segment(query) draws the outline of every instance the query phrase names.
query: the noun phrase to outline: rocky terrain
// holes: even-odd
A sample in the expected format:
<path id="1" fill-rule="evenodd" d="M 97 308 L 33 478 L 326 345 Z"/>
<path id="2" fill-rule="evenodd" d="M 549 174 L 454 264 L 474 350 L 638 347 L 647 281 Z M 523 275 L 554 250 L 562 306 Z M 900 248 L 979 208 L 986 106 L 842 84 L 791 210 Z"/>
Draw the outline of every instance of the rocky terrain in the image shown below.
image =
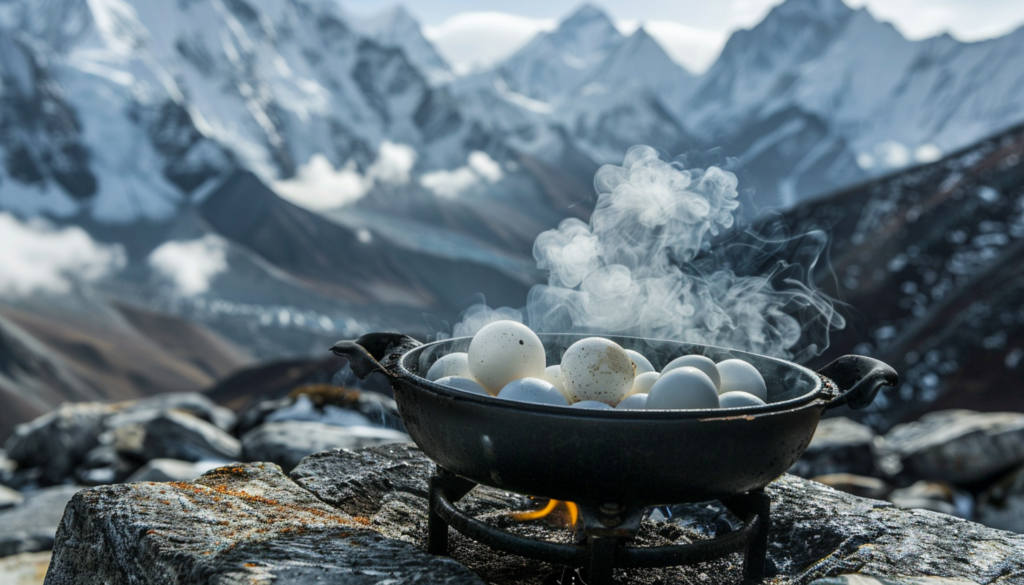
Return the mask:
<path id="1" fill-rule="evenodd" d="M 426 483 L 433 464 L 411 446 L 387 446 L 354 451 L 334 450 L 308 457 L 288 476 L 273 464 L 238 464 L 214 470 L 191 482 L 143 482 L 85 490 L 72 497 L 59 529 L 46 583 L 307 583 L 315 581 L 352 582 L 384 578 L 402 582 L 435 583 L 543 583 L 563 573 L 557 567 L 491 551 L 456 534 L 451 559 L 426 555 L 422 550 L 426 529 Z M 776 584 L 878 583 L 925 584 L 1012 583 L 1024 577 L 1024 536 L 995 530 L 934 512 L 906 511 L 886 503 L 850 496 L 792 476 L 785 476 L 767 488 L 774 508 L 769 563 Z M 535 538 L 563 541 L 572 538 L 572 528 L 556 522 L 515 522 L 509 512 L 529 506 L 526 498 L 479 487 L 459 505 L 487 523 Z M 620 583 L 730 583 L 739 581 L 740 558 L 736 555 L 698 565 L 616 573 Z M 637 546 L 692 542 L 729 529 L 728 512 L 708 508 L 693 524 L 686 520 L 646 519 L 636 542 Z"/>
<path id="2" fill-rule="evenodd" d="M 459 582 L 540 583 L 555 567 L 500 558 L 456 536 L 455 563 L 443 563 L 418 551 L 423 544 L 425 479 L 432 465 L 410 446 L 361 449 L 367 446 L 408 442 L 392 400 L 382 393 L 326 383 L 322 379 L 356 380 L 344 363 L 324 361 L 318 364 L 282 365 L 276 379 L 268 367 L 241 374 L 208 394 L 227 404 L 241 404 L 248 379 L 278 380 L 279 387 L 246 400 L 235 412 L 198 393 L 169 394 L 130 402 L 68 404 L 17 428 L 0 453 L 0 566 L 23 580 L 0 583 L 39 583 L 54 545 L 58 554 L 48 583 L 72 582 L 72 575 L 95 574 L 98 582 L 119 583 L 127 573 L 147 580 L 173 566 L 182 583 L 271 577 L 302 584 L 312 574 L 341 575 L 363 570 L 399 575 L 444 574 Z M 879 577 L 934 575 L 980 583 L 1014 583 L 1024 558 L 1024 540 L 980 525 L 1024 534 L 1024 414 L 959 411 L 936 412 L 882 434 L 843 416 L 823 420 L 803 458 L 770 489 L 776 509 L 772 558 L 779 575 L 773 583 L 804 583 L 854 570 Z M 645 545 L 704 538 L 736 525 L 718 505 L 678 506 L 652 515 L 640 539 Z M 557 514 L 548 523 L 516 523 L 507 513 L 537 505 L 526 498 L 480 489 L 467 502 L 471 510 L 501 527 L 560 541 L 569 535 Z M 709 567 L 647 574 L 640 582 L 673 576 L 689 583 Z M 88 570 L 92 546 L 121 551 Z M 733 559 L 713 568 L 726 576 L 740 570 Z M 989 542 L 970 557 L 953 553 Z M 194 530 L 189 523 L 200 517 L 210 529 Z M 919 566 L 896 561 L 919 558 Z M 331 550 L 332 560 L 323 561 L 323 550 Z M 61 515 L 67 501 L 73 514 Z M 89 486 L 110 486 L 80 493 Z M 941 541 L 943 531 L 956 536 Z"/>

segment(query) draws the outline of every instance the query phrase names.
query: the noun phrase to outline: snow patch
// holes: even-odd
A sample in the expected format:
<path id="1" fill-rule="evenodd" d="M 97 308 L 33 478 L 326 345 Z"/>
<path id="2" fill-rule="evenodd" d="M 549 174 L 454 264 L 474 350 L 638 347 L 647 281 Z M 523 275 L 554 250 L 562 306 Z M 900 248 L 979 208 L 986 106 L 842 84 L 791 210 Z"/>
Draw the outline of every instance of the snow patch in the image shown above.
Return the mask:
<path id="1" fill-rule="evenodd" d="M 446 198 L 454 198 L 485 181 L 492 184 L 502 179 L 504 175 L 500 165 L 485 152 L 481 151 L 472 151 L 467 159 L 467 165 L 453 170 L 440 170 L 425 174 L 420 179 L 420 184 L 439 197 Z"/>
<path id="2" fill-rule="evenodd" d="M 70 291 L 75 283 L 96 281 L 123 269 L 126 263 L 126 255 L 122 246 L 97 243 L 80 227 L 57 228 L 42 220 L 36 219 L 23 223 L 8 213 L 0 211 L 0 294 L 22 296 L 40 292 L 64 293 Z"/>
<path id="3" fill-rule="evenodd" d="M 337 170 L 322 153 L 313 154 L 308 163 L 299 167 L 294 177 L 283 181 L 275 181 L 270 184 L 280 196 L 297 205 L 315 211 L 320 211 L 348 205 L 362 198 L 378 183 L 394 185 L 409 184 L 411 171 L 417 159 L 417 154 L 414 149 L 406 145 L 385 141 L 381 144 L 376 161 L 368 167 L 365 175 L 360 173 L 354 160 L 350 160 Z"/>
<path id="4" fill-rule="evenodd" d="M 148 263 L 155 271 L 171 281 L 180 294 L 188 296 L 196 295 L 208 291 L 213 278 L 228 269 L 225 242 L 217 236 L 209 235 L 199 239 L 187 241 L 168 241 L 156 248 L 149 256 Z"/>

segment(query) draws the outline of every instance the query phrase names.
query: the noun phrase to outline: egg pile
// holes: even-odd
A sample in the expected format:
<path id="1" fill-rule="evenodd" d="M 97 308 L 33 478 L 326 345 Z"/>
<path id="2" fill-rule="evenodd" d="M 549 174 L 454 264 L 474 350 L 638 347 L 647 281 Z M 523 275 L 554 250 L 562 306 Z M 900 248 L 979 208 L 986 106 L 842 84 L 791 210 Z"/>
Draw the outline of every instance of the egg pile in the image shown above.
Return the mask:
<path id="1" fill-rule="evenodd" d="M 437 360 L 427 372 L 426 379 L 463 391 L 510 400 L 591 409 L 642 410 L 739 408 L 766 404 L 768 397 L 764 379 L 755 367 L 743 360 L 729 359 L 717 363 L 703 355 L 687 355 L 674 359 L 658 372 L 649 360 L 637 352 L 628 350 L 605 338 L 593 337 L 578 340 L 567 349 L 560 364 L 547 366 L 545 349 L 539 337 L 525 325 L 514 321 L 497 321 L 484 326 L 472 339 L 467 352 L 450 353 Z"/>

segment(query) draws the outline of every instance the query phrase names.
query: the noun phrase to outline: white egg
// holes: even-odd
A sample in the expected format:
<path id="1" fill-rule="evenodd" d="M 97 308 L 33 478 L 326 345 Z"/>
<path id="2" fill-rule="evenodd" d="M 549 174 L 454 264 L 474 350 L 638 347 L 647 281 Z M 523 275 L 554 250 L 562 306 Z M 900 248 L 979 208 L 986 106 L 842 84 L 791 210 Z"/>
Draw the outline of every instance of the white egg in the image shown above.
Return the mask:
<path id="1" fill-rule="evenodd" d="M 765 381 L 756 368 L 747 362 L 739 359 L 729 359 L 718 363 L 717 367 L 721 375 L 721 384 L 718 392 L 723 393 L 739 391 L 751 394 L 766 402 L 768 398 Z"/>
<path id="2" fill-rule="evenodd" d="M 553 365 L 546 368 L 542 379 L 550 383 L 561 392 L 568 402 L 572 401 L 565 389 L 565 386 L 561 376 L 561 365 Z"/>
<path id="3" fill-rule="evenodd" d="M 564 397 L 553 385 L 539 378 L 528 377 L 515 380 L 506 385 L 497 395 L 498 398 L 516 401 L 563 406 L 569 406 Z"/>
<path id="4" fill-rule="evenodd" d="M 627 355 L 628 354 L 635 366 L 635 376 L 638 376 L 644 373 L 657 371 L 648 359 L 641 354 L 633 350 L 626 350 Z"/>
<path id="5" fill-rule="evenodd" d="M 491 323 L 483 327 L 472 339 L 468 351 L 469 370 L 473 378 L 492 394 L 496 394 L 513 380 L 527 377 L 540 378 L 544 375 L 546 361 L 544 347 L 538 336 L 526 326 L 514 321 L 504 320 Z"/>
<path id="6" fill-rule="evenodd" d="M 605 403 L 591 400 L 586 400 L 584 401 L 577 402 L 570 405 L 571 408 L 587 409 L 604 410 L 612 410 L 613 408 L 609 405 Z"/>
<path id="7" fill-rule="evenodd" d="M 448 376 L 435 381 L 439 384 L 472 393 L 479 394 L 486 396 L 491 396 L 482 386 L 475 381 L 466 377 Z"/>
<path id="8" fill-rule="evenodd" d="M 711 409 L 719 407 L 718 393 L 711 379 L 702 371 L 692 367 L 684 366 L 662 374 L 652 387 L 645 405 L 645 409 Z"/>
<path id="9" fill-rule="evenodd" d="M 736 391 L 720 394 L 719 399 L 721 408 L 735 408 L 753 406 L 761 406 L 766 404 L 760 398 L 746 392 Z"/>
<path id="10" fill-rule="evenodd" d="M 641 410 L 645 408 L 648 397 L 648 393 L 641 393 L 628 396 L 618 403 L 615 408 L 617 410 Z"/>
<path id="11" fill-rule="evenodd" d="M 594 400 L 611 405 L 619 402 L 631 389 L 634 381 L 633 364 L 625 350 L 613 342 L 604 338 L 590 337 L 576 342 L 569 347 L 562 358 L 561 372 L 566 391 L 572 402 Z"/>
<path id="12" fill-rule="evenodd" d="M 662 374 L 681 367 L 693 367 L 705 373 L 712 381 L 716 388 L 720 388 L 721 384 L 721 376 L 714 361 L 704 356 L 695 354 L 680 357 L 673 360 L 662 369 Z"/>
<path id="13" fill-rule="evenodd" d="M 464 352 L 455 352 L 444 356 L 433 363 L 427 373 L 426 378 L 431 381 L 435 381 L 441 378 L 454 376 L 468 378 L 472 377 L 468 363 L 468 354 Z"/>
<path id="14" fill-rule="evenodd" d="M 634 383 L 630 391 L 630 395 L 640 394 L 644 394 L 648 393 L 661 374 L 652 370 L 639 375 L 635 378 Z"/>

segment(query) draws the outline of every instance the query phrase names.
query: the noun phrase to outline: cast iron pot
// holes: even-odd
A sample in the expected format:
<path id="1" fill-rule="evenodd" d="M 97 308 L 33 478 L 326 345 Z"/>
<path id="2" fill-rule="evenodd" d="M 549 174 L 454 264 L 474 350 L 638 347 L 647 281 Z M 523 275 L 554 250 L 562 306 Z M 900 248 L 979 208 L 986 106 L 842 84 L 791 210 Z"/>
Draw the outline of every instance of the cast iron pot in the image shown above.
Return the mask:
<path id="1" fill-rule="evenodd" d="M 897 384 L 898 375 L 890 366 L 871 358 L 851 355 L 839 358 L 817 373 L 791 362 L 735 350 L 663 340 L 620 336 L 602 336 L 646 356 L 658 370 L 677 356 L 698 353 L 716 360 L 740 357 L 761 371 L 767 386 L 769 405 L 717 410 L 588 410 L 518 402 L 473 394 L 433 383 L 423 378 L 432 363 L 450 352 L 467 351 L 471 338 L 467 337 L 423 344 L 401 334 L 372 333 L 355 340 L 339 342 L 331 350 L 349 359 L 354 372 L 362 378 L 378 370 L 388 377 L 404 424 L 418 447 L 440 467 L 474 482 L 514 492 L 596 506 L 607 504 L 648 507 L 720 499 L 762 488 L 785 472 L 807 448 L 823 411 L 844 404 L 861 409 L 871 402 L 881 386 Z M 559 363 L 566 348 L 586 335 L 541 334 L 549 363 Z"/>

